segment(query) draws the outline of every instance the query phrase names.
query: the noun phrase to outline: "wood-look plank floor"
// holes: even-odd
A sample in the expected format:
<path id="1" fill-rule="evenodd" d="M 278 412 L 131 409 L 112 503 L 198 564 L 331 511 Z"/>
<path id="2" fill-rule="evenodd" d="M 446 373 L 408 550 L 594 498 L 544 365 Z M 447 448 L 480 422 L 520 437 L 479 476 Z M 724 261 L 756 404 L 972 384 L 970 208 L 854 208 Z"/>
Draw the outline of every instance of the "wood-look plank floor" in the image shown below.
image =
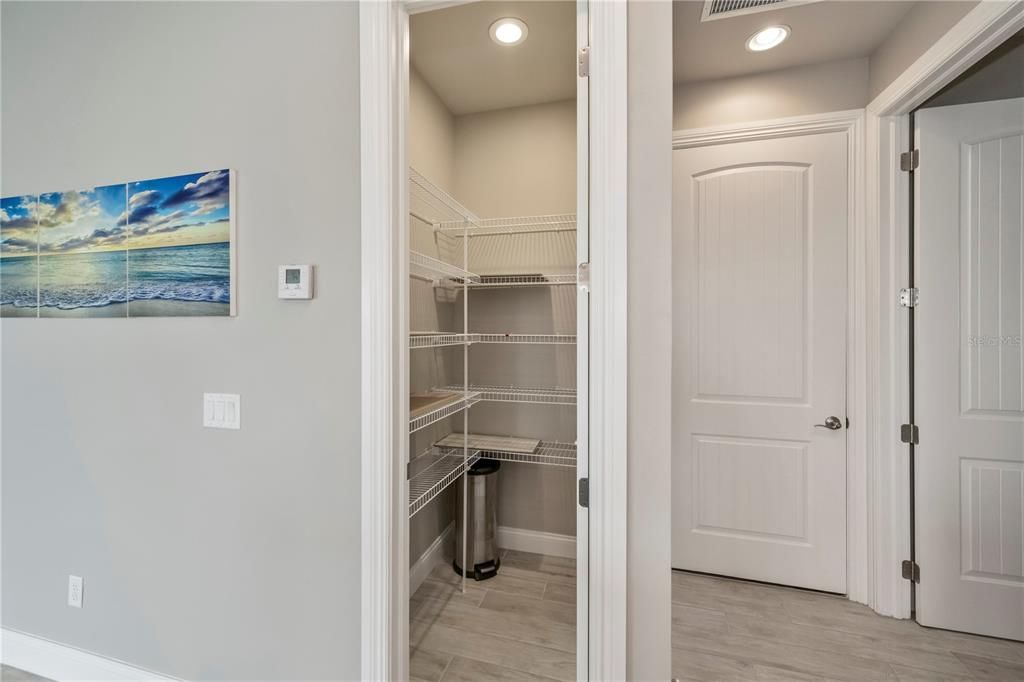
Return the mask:
<path id="1" fill-rule="evenodd" d="M 52 680 L 6 665 L 0 664 L 0 679 L 4 682 L 52 682 Z"/>
<path id="2" fill-rule="evenodd" d="M 422 682 L 464 682 L 486 680 L 575 680 L 575 575 L 575 560 L 514 551 L 504 549 L 498 575 L 484 582 L 468 581 L 465 594 L 459 590 L 460 578 L 447 564 L 438 567 L 410 599 L 410 679 Z"/>
<path id="3" fill-rule="evenodd" d="M 1024 644 L 921 627 L 912 621 L 886 618 L 844 598 L 794 589 L 674 571 L 672 578 L 673 677 L 685 680 L 832 680 L 953 681 L 1024 680 Z"/>

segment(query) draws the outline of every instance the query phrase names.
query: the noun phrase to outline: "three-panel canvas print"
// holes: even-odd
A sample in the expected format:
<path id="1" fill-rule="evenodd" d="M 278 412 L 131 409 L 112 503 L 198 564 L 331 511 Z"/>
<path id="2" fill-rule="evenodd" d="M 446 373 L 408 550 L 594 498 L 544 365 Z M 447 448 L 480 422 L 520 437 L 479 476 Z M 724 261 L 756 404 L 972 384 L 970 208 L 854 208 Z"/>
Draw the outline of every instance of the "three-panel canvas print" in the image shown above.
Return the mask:
<path id="1" fill-rule="evenodd" d="M 100 317 L 223 316 L 234 315 L 234 256 L 233 173 L 227 169 L 69 191 L 0 199 L 0 317 Z"/>

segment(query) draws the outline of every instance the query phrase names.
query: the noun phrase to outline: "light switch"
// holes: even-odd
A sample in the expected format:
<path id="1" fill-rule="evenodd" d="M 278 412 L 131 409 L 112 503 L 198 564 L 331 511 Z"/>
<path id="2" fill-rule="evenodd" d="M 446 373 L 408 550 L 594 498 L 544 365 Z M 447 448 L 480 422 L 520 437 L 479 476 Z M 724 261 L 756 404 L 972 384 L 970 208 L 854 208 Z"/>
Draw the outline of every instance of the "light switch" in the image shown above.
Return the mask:
<path id="1" fill-rule="evenodd" d="M 211 428 L 240 429 L 240 395 L 233 394 L 204 393 L 203 426 Z"/>

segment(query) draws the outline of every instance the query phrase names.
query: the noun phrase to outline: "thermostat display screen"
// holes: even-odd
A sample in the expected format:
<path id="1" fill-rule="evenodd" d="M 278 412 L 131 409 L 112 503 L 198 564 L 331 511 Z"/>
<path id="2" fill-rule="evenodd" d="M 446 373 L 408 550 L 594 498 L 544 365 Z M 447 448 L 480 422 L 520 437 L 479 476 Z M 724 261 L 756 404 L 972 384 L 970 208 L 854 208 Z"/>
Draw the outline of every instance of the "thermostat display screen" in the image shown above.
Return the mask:
<path id="1" fill-rule="evenodd" d="M 286 284 L 296 284 L 300 283 L 300 270 L 296 268 L 290 268 L 286 269 L 285 276 L 285 280 Z"/>

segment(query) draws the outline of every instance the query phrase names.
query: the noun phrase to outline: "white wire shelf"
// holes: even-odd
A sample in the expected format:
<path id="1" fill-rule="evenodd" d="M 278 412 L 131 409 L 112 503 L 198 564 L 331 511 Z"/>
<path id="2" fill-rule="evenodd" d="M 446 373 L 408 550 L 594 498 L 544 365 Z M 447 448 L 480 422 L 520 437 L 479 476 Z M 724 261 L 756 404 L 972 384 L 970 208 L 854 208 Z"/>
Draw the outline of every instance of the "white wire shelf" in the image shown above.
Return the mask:
<path id="1" fill-rule="evenodd" d="M 446 221 L 439 223 L 437 227 L 443 232 L 456 237 L 468 236 L 473 237 L 516 234 L 571 231 L 576 231 L 577 223 L 576 214 L 557 214 L 551 215 L 530 216 L 489 219 L 477 219 L 468 224 L 465 220 Z"/>
<path id="2" fill-rule="evenodd" d="M 410 251 L 409 271 L 411 276 L 418 277 L 432 281 L 436 281 L 448 279 L 460 284 L 464 282 L 474 283 L 480 281 L 479 276 L 453 265 L 415 251 Z"/>
<path id="3" fill-rule="evenodd" d="M 409 208 L 410 214 L 418 219 L 435 226 L 442 224 L 451 225 L 453 230 L 456 224 L 461 229 L 466 226 L 479 224 L 479 218 L 449 194 L 433 183 L 415 169 L 410 167 L 409 172 Z"/>
<path id="4" fill-rule="evenodd" d="M 532 286 L 575 285 L 577 281 L 576 274 L 532 274 L 503 274 L 475 275 L 476 279 L 471 279 L 468 285 L 472 288 L 502 288 Z"/>
<path id="5" fill-rule="evenodd" d="M 476 334 L 452 333 L 440 333 L 431 332 L 427 333 L 410 333 L 409 346 L 410 350 L 414 349 L 431 348 L 451 346 L 464 345 L 476 342 L 480 335 Z"/>
<path id="6" fill-rule="evenodd" d="M 477 338 L 472 341 L 475 343 L 498 344 L 544 344 L 567 345 L 576 343 L 576 335 L 564 335 L 550 334 L 546 335 L 534 334 L 473 334 Z"/>
<path id="7" fill-rule="evenodd" d="M 467 388 L 471 395 L 475 395 L 477 401 L 569 405 L 576 405 L 576 390 L 564 388 L 531 388 L 471 385 Z M 461 391 L 463 387 L 449 387 L 442 390 Z"/>
<path id="8" fill-rule="evenodd" d="M 539 441 L 532 451 L 481 448 L 473 450 L 482 458 L 513 462 L 569 467 L 575 467 L 577 462 L 577 451 L 576 444 L 554 441 Z M 462 449 L 458 447 L 438 445 L 435 449 L 450 455 L 461 455 Z M 457 436 L 462 434 L 453 434 Z"/>
<path id="9" fill-rule="evenodd" d="M 462 386 L 447 388 L 443 390 L 456 392 L 460 394 L 458 398 L 444 403 L 436 408 L 411 418 L 409 425 L 409 432 L 413 433 L 466 409 L 479 402 L 480 396 L 476 391 L 463 392 Z"/>
<path id="10" fill-rule="evenodd" d="M 467 345 L 479 343 L 486 344 L 516 344 L 539 345 L 572 345 L 576 343 L 576 335 L 540 334 L 496 334 L 462 333 L 420 332 L 411 332 L 409 340 L 409 350 L 428 348 Z"/>
<path id="11" fill-rule="evenodd" d="M 413 516 L 450 485 L 458 480 L 480 457 L 479 451 L 470 451 L 466 457 L 462 449 L 454 448 L 435 448 L 433 453 L 424 456 L 435 460 L 409 479 L 409 517 Z"/>

